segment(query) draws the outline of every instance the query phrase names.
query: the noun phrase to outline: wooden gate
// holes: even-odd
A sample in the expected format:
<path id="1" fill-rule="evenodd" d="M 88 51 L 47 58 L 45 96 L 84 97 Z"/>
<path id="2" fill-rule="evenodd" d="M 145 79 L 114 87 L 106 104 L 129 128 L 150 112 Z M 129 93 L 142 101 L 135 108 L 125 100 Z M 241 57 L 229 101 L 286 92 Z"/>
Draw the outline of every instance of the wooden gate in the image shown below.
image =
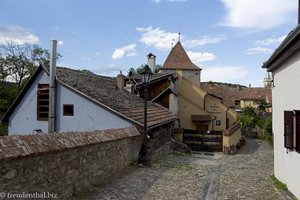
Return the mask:
<path id="1" fill-rule="evenodd" d="M 194 151 L 203 151 L 218 152 L 222 152 L 222 144 L 223 140 L 222 135 L 222 131 L 201 131 L 197 130 L 183 129 L 183 142 Z"/>

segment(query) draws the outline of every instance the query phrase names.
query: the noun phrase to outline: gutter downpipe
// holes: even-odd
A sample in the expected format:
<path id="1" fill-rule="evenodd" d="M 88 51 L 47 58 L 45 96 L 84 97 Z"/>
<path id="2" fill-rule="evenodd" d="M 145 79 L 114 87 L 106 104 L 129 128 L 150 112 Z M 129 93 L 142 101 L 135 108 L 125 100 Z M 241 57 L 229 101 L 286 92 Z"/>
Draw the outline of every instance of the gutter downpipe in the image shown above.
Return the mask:
<path id="1" fill-rule="evenodd" d="M 56 131 L 56 126 L 55 122 L 56 116 L 56 75 L 56 67 L 57 47 L 57 41 L 55 40 L 51 40 L 51 48 L 50 59 L 49 82 L 49 109 L 48 128 L 48 133 L 52 133 Z"/>

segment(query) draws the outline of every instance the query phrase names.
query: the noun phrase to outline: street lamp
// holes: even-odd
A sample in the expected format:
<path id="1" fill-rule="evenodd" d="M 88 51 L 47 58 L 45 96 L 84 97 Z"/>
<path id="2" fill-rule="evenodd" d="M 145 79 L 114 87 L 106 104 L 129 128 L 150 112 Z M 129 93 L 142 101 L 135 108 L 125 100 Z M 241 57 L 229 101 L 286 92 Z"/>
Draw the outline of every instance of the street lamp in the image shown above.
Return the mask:
<path id="1" fill-rule="evenodd" d="M 148 83 L 150 82 L 152 74 L 153 74 L 151 70 L 148 65 L 145 65 L 140 74 L 144 85 L 144 128 L 143 143 L 142 145 L 140 163 L 143 165 L 148 165 L 150 164 L 149 151 L 148 137 L 147 130 L 147 105 L 148 87 Z"/>

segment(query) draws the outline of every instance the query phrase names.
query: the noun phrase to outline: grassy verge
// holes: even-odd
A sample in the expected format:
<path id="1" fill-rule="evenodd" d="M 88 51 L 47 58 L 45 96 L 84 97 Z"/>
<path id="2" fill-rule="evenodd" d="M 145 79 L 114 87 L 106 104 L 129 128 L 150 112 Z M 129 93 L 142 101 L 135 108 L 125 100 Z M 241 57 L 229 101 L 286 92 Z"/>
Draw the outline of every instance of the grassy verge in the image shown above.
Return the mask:
<path id="1" fill-rule="evenodd" d="M 286 185 L 287 184 L 285 184 L 280 181 L 273 175 L 272 174 L 271 178 L 273 181 L 276 187 L 284 191 L 288 191 L 288 189 Z"/>

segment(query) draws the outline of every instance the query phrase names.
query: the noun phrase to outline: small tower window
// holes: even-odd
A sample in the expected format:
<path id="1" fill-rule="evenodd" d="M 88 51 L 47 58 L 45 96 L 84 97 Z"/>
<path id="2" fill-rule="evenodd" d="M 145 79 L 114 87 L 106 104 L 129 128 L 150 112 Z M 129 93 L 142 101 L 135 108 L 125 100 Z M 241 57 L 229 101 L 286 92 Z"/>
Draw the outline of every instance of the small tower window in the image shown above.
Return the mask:
<path id="1" fill-rule="evenodd" d="M 63 107 L 63 115 L 66 116 L 74 116 L 74 105 L 72 104 L 64 104 Z"/>

